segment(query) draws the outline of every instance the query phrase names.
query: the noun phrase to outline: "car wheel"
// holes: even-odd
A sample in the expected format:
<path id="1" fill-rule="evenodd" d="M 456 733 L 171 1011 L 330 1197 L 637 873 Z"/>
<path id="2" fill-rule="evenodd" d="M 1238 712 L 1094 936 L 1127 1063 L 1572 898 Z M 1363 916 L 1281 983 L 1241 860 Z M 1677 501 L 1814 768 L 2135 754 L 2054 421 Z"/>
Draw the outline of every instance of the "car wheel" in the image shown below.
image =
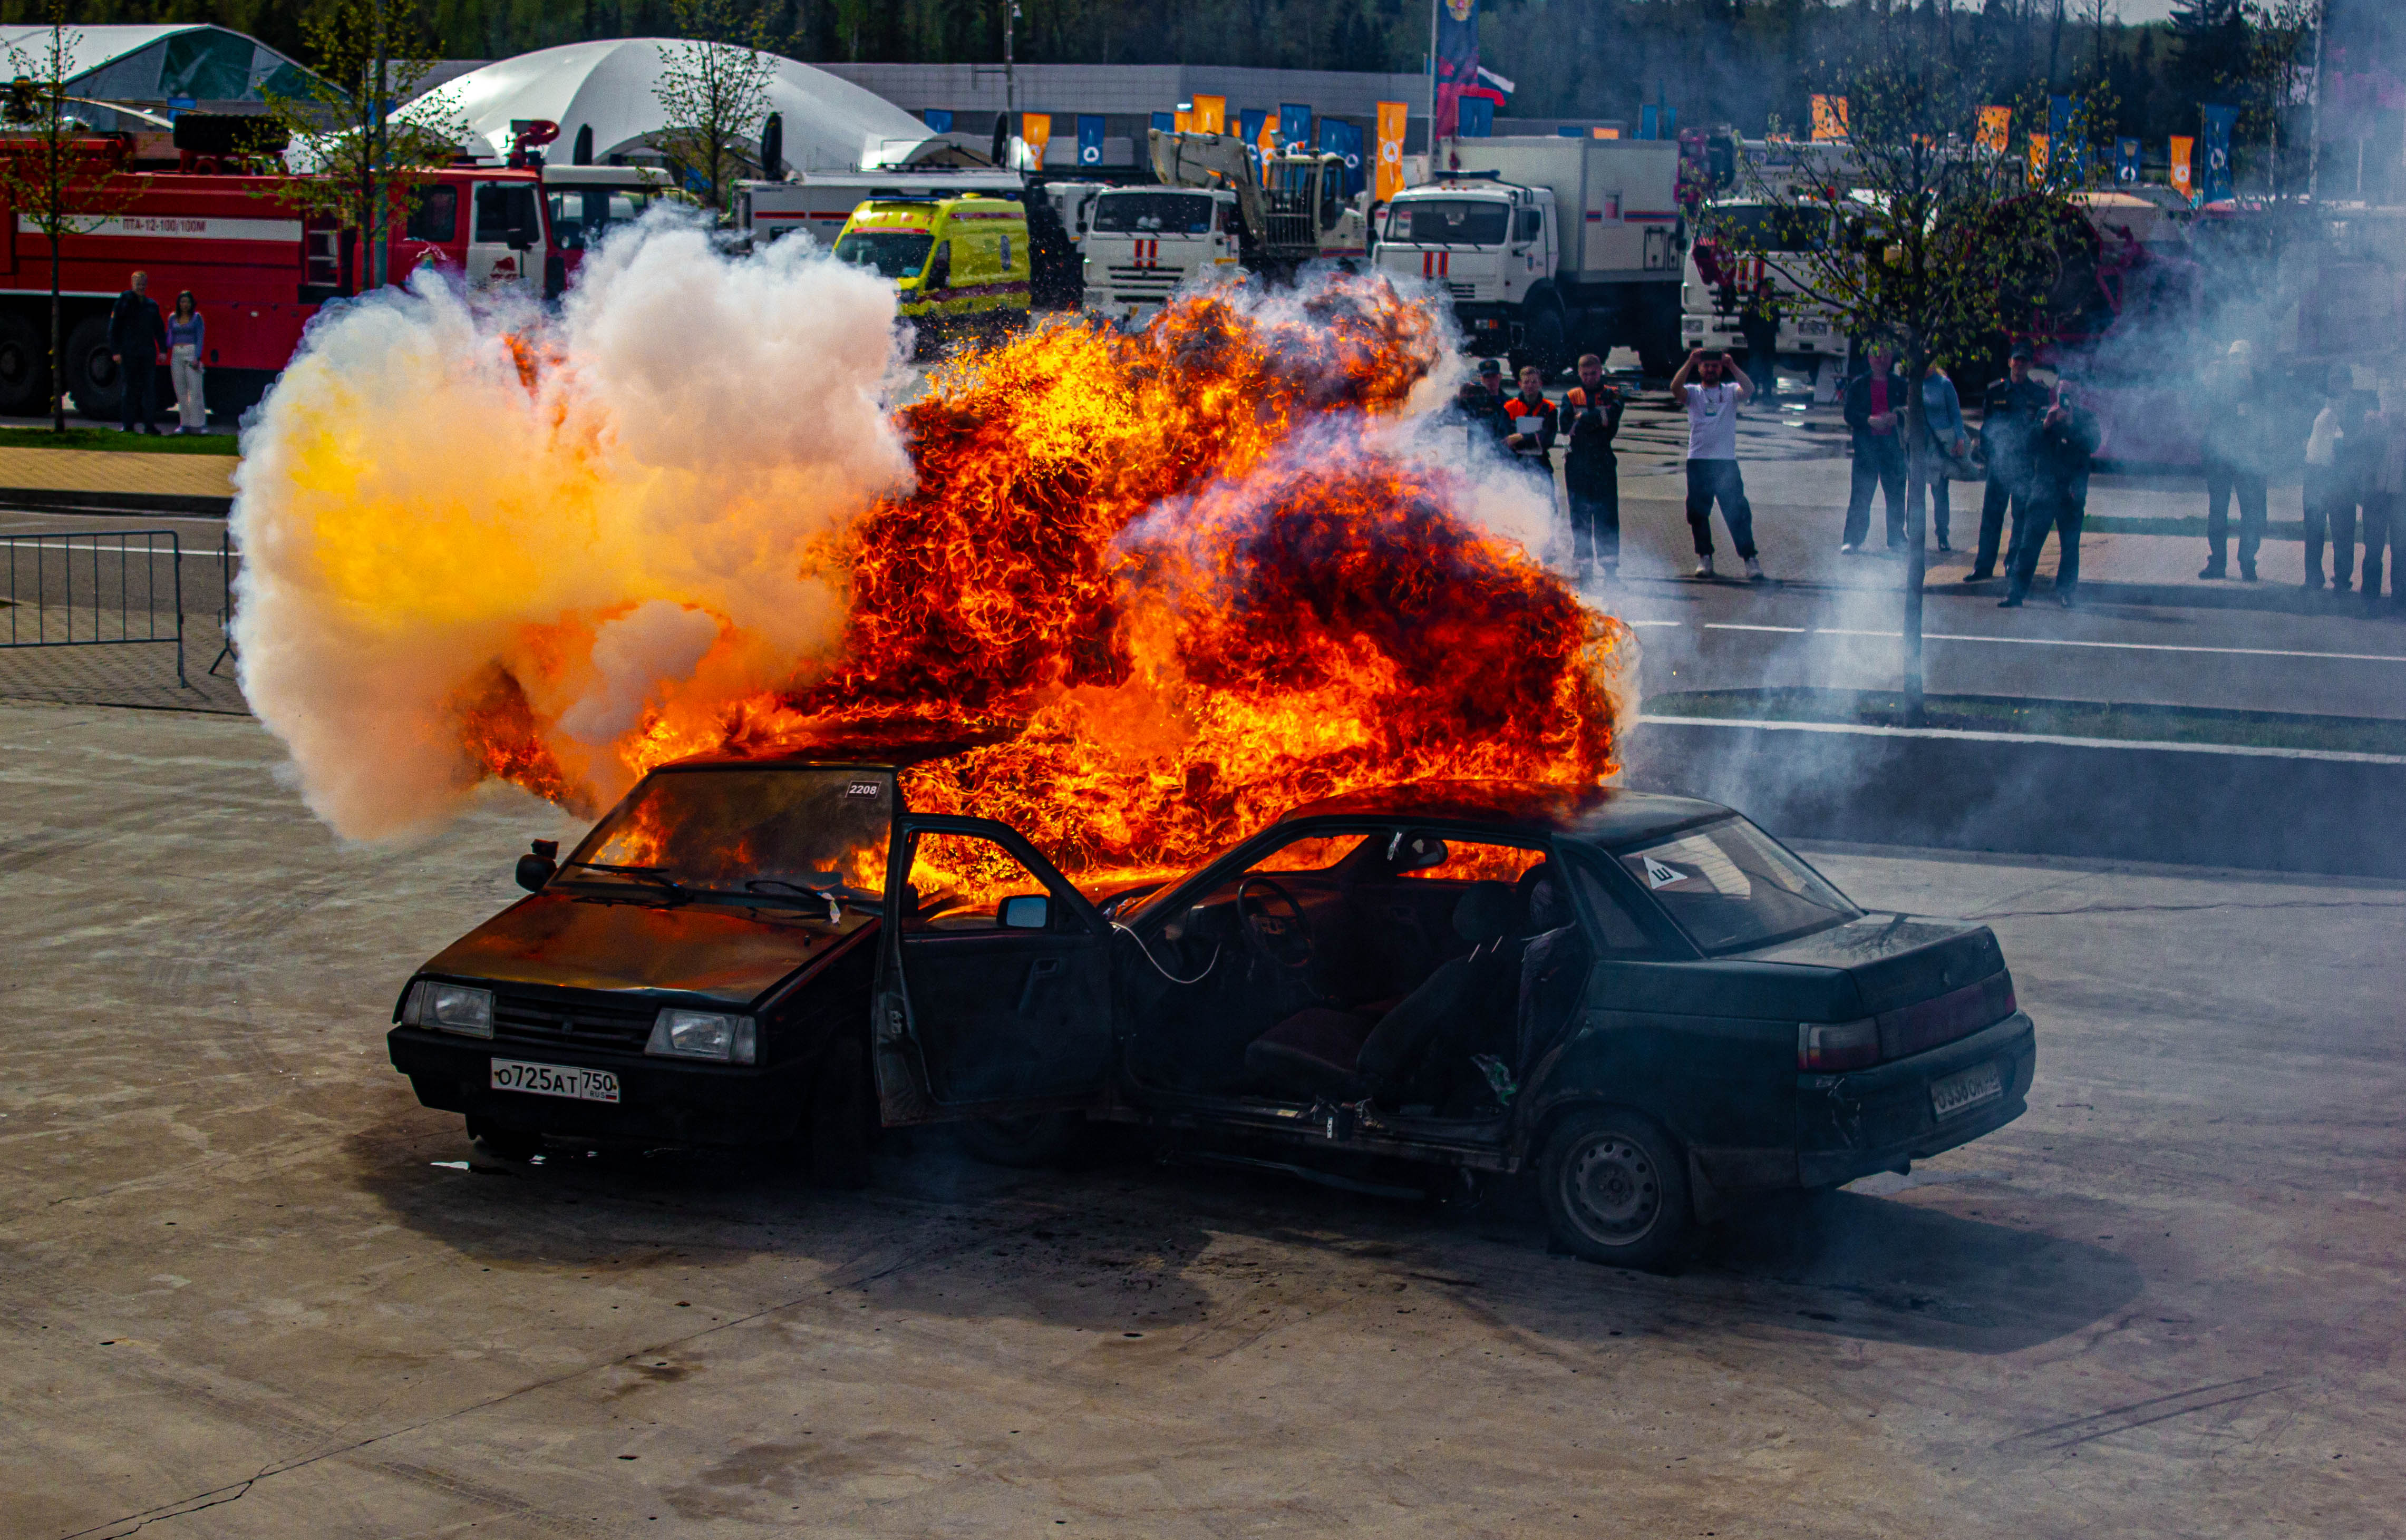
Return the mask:
<path id="1" fill-rule="evenodd" d="M 470 1117 L 467 1121 L 467 1130 L 471 1138 L 495 1158 L 515 1161 L 524 1161 L 543 1152 L 545 1149 L 544 1137 L 539 1134 L 498 1126 L 481 1118 Z"/>
<path id="2" fill-rule="evenodd" d="M 857 1190 L 868 1186 L 871 1178 L 870 1153 L 876 1124 L 876 1105 L 862 1046 L 849 1038 L 831 1046 L 813 1084 L 808 1137 L 813 1186 L 832 1190 Z"/>
<path id="3" fill-rule="evenodd" d="M 1626 1110 L 1601 1110 L 1574 1114 L 1558 1126 L 1547 1142 L 1539 1166 L 1540 1195 L 1553 1239 L 1562 1247 L 1591 1261 L 1636 1269 L 1659 1270 L 1677 1260 L 1694 1224 L 1684 1160 L 1674 1142 L 1651 1121 Z"/>
<path id="4" fill-rule="evenodd" d="M 1084 1115 L 1072 1111 L 973 1121 L 962 1124 L 958 1132 L 961 1144 L 971 1155 L 989 1164 L 1016 1168 L 1033 1168 L 1058 1165 L 1068 1158 L 1084 1133 Z"/>

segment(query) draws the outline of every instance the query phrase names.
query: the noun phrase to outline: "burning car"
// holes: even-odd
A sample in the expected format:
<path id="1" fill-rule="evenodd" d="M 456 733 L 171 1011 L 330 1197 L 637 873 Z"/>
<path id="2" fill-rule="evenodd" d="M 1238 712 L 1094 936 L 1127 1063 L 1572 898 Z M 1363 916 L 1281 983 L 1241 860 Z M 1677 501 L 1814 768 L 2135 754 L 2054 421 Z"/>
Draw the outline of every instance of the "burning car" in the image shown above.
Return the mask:
<path id="1" fill-rule="evenodd" d="M 1303 1169 L 1462 1170 L 1533 1178 L 1556 1241 L 1584 1257 L 1629 1266 L 1661 1265 L 1734 1194 L 1833 1185 L 1957 1147 L 2018 1117 L 2033 1078 L 2035 1035 L 1988 927 L 1861 911 L 1805 863 L 1734 811 L 1703 801 L 1596 786 L 1434 782 L 1350 794 L 1299 807 L 1182 876 L 1084 892 L 1006 824 L 909 806 L 922 754 L 816 753 L 778 758 L 706 757 L 652 770 L 563 859 L 541 846 L 518 864 L 526 897 L 427 962 L 402 992 L 389 1050 L 424 1105 L 459 1113 L 496 1154 L 531 1154 L 545 1136 L 658 1143 L 804 1142 L 822 1181 L 859 1181 L 876 1127 L 962 1120 L 973 1150 L 1007 1163 L 1043 1163 L 1088 1119 L 1143 1124 L 1196 1146 Z"/>

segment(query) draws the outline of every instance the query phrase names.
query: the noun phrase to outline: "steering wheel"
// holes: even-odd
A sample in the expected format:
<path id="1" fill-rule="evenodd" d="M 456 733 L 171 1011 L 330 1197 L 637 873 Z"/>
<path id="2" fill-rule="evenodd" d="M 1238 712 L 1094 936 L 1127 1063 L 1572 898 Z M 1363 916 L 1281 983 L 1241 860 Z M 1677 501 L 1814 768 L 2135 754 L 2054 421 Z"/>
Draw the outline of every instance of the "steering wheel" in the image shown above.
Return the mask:
<path id="1" fill-rule="evenodd" d="M 1313 958 L 1313 940 L 1306 911 L 1286 889 L 1267 876 L 1249 874 L 1238 882 L 1234 900 L 1242 936 L 1250 953 L 1280 970 L 1299 980 L 1310 970 Z M 1270 913 L 1271 900 L 1284 907 L 1284 916 Z"/>

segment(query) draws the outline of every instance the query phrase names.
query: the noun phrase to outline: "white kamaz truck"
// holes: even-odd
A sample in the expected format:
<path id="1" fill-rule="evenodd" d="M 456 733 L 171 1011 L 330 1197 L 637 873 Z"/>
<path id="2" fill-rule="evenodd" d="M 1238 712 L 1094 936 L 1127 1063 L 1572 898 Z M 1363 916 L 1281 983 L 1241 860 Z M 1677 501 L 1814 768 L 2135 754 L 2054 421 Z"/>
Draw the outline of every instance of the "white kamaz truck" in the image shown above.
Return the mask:
<path id="1" fill-rule="evenodd" d="M 1240 272 L 1238 197 L 1232 190 L 1130 186 L 1100 189 L 1086 205 L 1079 245 L 1083 282 L 1083 310 L 1136 327 L 1146 324 L 1168 298 L 1183 285 L 1210 275 Z"/>
<path id="2" fill-rule="evenodd" d="M 1380 270 L 1439 282 L 1449 292 L 1467 346 L 1554 371 L 1586 351 L 1604 355 L 1616 346 L 1633 346 L 1649 374 L 1673 369 L 1680 337 L 1681 219 L 1677 195 L 1679 150 L 1677 142 L 1556 137 L 1495 137 L 1455 140 L 1440 175 L 1398 193 L 1378 219 L 1371 251 Z"/>
<path id="3" fill-rule="evenodd" d="M 1828 307 L 1801 296 L 1793 280 L 1780 273 L 1780 257 L 1820 248 L 1829 240 L 1831 217 L 1802 208 L 1785 208 L 1755 199 L 1734 197 L 1707 204 L 1683 265 L 1682 341 L 1684 347 L 1719 349 L 1748 356 L 1751 350 L 1745 333 L 1746 312 L 1759 303 L 1777 317 L 1775 348 L 1782 367 L 1819 379 L 1825 371 L 1844 367 L 1849 339 Z M 1758 378 L 1758 389 L 1769 389 L 1774 382 Z"/>

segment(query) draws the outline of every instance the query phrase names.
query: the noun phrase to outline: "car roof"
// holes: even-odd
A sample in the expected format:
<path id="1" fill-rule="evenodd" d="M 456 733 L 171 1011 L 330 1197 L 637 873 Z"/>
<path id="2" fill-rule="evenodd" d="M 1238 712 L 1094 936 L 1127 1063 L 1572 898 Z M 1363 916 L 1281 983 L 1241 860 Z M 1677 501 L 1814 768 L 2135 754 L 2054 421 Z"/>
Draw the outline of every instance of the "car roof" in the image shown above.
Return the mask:
<path id="1" fill-rule="evenodd" d="M 1583 786 L 1506 781 L 1428 781 L 1365 790 L 1306 804 L 1282 814 L 1279 824 L 1311 818 L 1366 818 L 1421 821 L 1527 835 L 1566 835 L 1601 844 L 1617 845 L 1731 813 L 1727 807 L 1701 799 L 1601 785 Z"/>

